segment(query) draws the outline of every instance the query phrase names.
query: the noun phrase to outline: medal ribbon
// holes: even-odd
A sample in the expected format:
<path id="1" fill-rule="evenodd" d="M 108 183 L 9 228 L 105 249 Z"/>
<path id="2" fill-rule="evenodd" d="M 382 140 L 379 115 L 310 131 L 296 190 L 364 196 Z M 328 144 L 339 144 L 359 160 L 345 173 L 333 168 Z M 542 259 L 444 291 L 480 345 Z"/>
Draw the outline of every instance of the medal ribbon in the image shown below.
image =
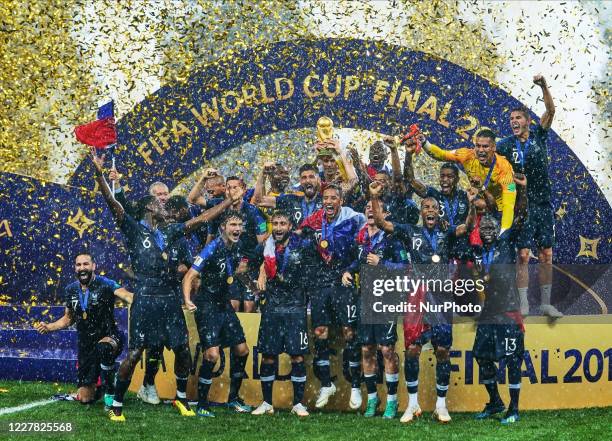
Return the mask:
<path id="1" fill-rule="evenodd" d="M 231 255 L 227 255 L 225 260 L 226 264 L 226 272 L 228 276 L 228 280 L 231 276 L 232 278 L 234 273 L 233 265 L 231 257 Z"/>
<path id="2" fill-rule="evenodd" d="M 492 246 L 490 250 L 483 253 L 482 260 L 486 275 L 487 274 L 489 273 L 492 262 L 493 262 L 495 250 L 495 246 Z"/>
<path id="3" fill-rule="evenodd" d="M 284 275 L 284 273 L 287 267 L 290 253 L 290 240 L 289 242 L 285 248 L 284 247 L 284 252 L 282 262 L 278 272 L 279 275 Z M 278 258 L 278 253 L 277 256 Z"/>
<path id="4" fill-rule="evenodd" d="M 380 230 L 371 238 L 366 228 L 365 235 L 365 247 L 366 255 L 375 251 L 382 241 L 384 235 L 384 231 Z"/>
<path id="5" fill-rule="evenodd" d="M 433 229 L 433 234 L 430 235 L 430 234 L 426 227 L 422 227 L 422 232 L 423 234 L 427 239 L 430 244 L 434 254 L 437 254 L 438 237 L 437 236 L 437 228 Z"/>
<path id="6" fill-rule="evenodd" d="M 483 189 L 486 190 L 490 181 L 492 174 L 494 168 L 496 163 L 496 154 L 494 154 L 492 163 L 489 169 L 487 176 L 483 185 Z"/>
<path id="7" fill-rule="evenodd" d="M 522 168 L 524 168 L 524 164 L 527 153 L 530 146 L 530 141 L 532 140 L 528 139 L 525 143 L 523 148 L 520 141 L 517 137 L 516 142 L 516 147 L 520 163 Z"/>
<path id="8" fill-rule="evenodd" d="M 451 226 L 455 226 L 455 219 L 458 209 L 458 196 L 454 196 L 456 197 L 453 199 L 452 210 L 447 197 L 444 198 L 444 204 L 448 219 Z"/>
<path id="9" fill-rule="evenodd" d="M 334 235 L 334 231 L 336 220 L 335 220 L 330 224 L 327 223 L 325 215 L 323 215 L 322 224 L 322 239 L 327 241 L 328 245 L 328 251 L 331 255 L 333 249 L 334 239 L 333 241 Z"/>
<path id="10" fill-rule="evenodd" d="M 90 293 L 88 288 L 87 287 L 85 291 L 84 294 L 79 284 L 79 302 L 81 306 L 82 312 L 86 312 L 88 304 L 89 295 Z"/>

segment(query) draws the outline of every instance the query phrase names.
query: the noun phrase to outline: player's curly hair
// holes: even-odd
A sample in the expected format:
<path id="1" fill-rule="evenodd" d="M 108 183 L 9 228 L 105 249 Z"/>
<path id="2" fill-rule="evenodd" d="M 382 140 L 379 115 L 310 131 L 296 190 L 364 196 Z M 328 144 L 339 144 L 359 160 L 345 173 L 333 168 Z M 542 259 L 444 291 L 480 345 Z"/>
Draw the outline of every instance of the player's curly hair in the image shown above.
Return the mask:
<path id="1" fill-rule="evenodd" d="M 221 215 L 220 220 L 220 225 L 225 225 L 229 219 L 239 219 L 244 222 L 245 218 L 242 212 L 235 210 L 228 210 Z"/>
<path id="2" fill-rule="evenodd" d="M 457 176 L 459 176 L 459 169 L 457 165 L 455 163 L 451 162 L 444 162 L 440 167 L 440 171 L 444 169 L 448 169 L 452 170 L 455 174 Z"/>
<path id="3" fill-rule="evenodd" d="M 150 195 L 146 195 L 138 200 L 135 204 L 134 209 L 134 214 L 137 220 L 142 220 L 146 212 L 146 208 L 150 203 L 156 199 L 155 196 Z"/>
<path id="4" fill-rule="evenodd" d="M 188 208 L 189 206 L 187 199 L 183 196 L 179 195 L 172 195 L 168 200 L 165 205 L 167 210 L 179 210 L 184 208 Z"/>
<path id="5" fill-rule="evenodd" d="M 282 209 L 278 209 L 273 212 L 273 213 L 270 219 L 271 221 L 276 217 L 284 217 L 291 223 L 293 227 L 296 227 L 296 222 L 295 218 L 291 214 L 291 213 L 286 210 Z"/>

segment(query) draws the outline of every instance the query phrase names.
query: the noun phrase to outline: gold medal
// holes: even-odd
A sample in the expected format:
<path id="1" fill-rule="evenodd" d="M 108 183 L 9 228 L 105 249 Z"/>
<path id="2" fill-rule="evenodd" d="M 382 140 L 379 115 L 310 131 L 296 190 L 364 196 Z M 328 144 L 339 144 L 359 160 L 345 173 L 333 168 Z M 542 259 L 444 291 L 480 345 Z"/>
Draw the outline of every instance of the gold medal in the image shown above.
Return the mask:
<path id="1" fill-rule="evenodd" d="M 433 263 L 439 263 L 440 261 L 441 260 L 439 255 L 435 254 L 434 254 L 431 259 Z"/>
<path id="2" fill-rule="evenodd" d="M 326 249 L 329 245 L 328 241 L 326 240 L 322 240 L 320 243 L 321 248 Z"/>
<path id="3" fill-rule="evenodd" d="M 162 253 L 162 257 L 164 260 L 168 260 L 168 256 L 166 252 L 164 252 Z"/>
<path id="4" fill-rule="evenodd" d="M 483 277 L 483 279 L 485 282 L 489 282 L 490 278 L 490 275 L 489 274 L 485 274 Z"/>
<path id="5" fill-rule="evenodd" d="M 229 276 L 226 281 L 228 282 L 226 283 L 230 285 L 232 284 L 234 280 L 233 276 Z"/>
<path id="6" fill-rule="evenodd" d="M 82 317 L 85 321 L 87 318 L 87 313 L 84 311 L 82 315 Z"/>

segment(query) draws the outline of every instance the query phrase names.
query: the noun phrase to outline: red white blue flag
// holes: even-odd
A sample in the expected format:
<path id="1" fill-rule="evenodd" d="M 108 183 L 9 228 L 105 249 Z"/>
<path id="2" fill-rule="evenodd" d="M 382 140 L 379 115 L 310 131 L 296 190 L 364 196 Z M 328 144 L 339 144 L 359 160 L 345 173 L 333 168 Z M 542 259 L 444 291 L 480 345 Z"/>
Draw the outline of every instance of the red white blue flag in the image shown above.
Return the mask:
<path id="1" fill-rule="evenodd" d="M 94 147 L 99 150 L 107 149 L 115 145 L 117 141 L 117 135 L 115 126 L 114 111 L 114 103 L 111 101 L 98 109 L 97 120 L 84 125 L 78 126 L 74 129 L 77 140 L 82 143 Z"/>

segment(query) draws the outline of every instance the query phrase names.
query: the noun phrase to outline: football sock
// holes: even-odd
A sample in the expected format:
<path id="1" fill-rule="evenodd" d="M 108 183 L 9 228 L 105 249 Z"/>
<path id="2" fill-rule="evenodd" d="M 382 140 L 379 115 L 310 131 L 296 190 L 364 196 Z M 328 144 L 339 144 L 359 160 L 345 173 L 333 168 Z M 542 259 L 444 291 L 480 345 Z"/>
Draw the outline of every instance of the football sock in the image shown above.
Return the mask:
<path id="1" fill-rule="evenodd" d="M 345 353 L 348 358 L 349 364 L 349 370 L 351 378 L 351 384 L 352 388 L 360 388 L 361 382 L 361 356 L 360 345 L 353 339 L 346 342 L 346 348 Z"/>
<path id="2" fill-rule="evenodd" d="M 405 357 L 404 371 L 406 383 L 409 394 L 416 394 L 418 390 L 419 361 L 419 358 L 415 357 Z"/>
<path id="3" fill-rule="evenodd" d="M 392 374 L 386 373 L 385 375 L 387 390 L 387 401 L 397 401 L 397 393 L 399 378 L 399 373 Z"/>
<path id="4" fill-rule="evenodd" d="M 239 390 L 240 390 L 245 373 L 244 371 L 248 355 L 244 356 L 235 355 L 231 361 L 231 371 L 230 390 L 228 400 L 230 402 L 238 399 Z"/>
<path id="5" fill-rule="evenodd" d="M 508 375 L 508 382 L 510 397 L 510 402 L 509 409 L 513 409 L 518 411 L 519 407 L 519 399 L 521 384 L 521 366 L 523 361 L 522 356 L 513 355 L 508 361 L 507 365 Z"/>
<path id="6" fill-rule="evenodd" d="M 376 376 L 375 372 L 370 374 L 364 374 L 364 381 L 366 385 L 366 389 L 369 397 L 377 393 L 377 387 Z"/>
<path id="7" fill-rule="evenodd" d="M 98 355 L 98 359 L 100 362 L 100 369 L 101 367 L 100 375 L 102 386 L 107 394 L 113 394 L 115 386 L 114 383 L 115 371 L 116 373 L 115 364 L 115 351 L 111 344 L 107 342 L 100 342 L 96 344 L 96 348 Z"/>
<path id="8" fill-rule="evenodd" d="M 147 352 L 145 372 L 144 380 L 143 381 L 143 385 L 154 385 L 155 377 L 158 371 L 162 355 L 162 348 L 154 348 L 152 349 L 148 349 Z"/>
<path id="9" fill-rule="evenodd" d="M 176 395 L 177 399 L 182 400 L 180 401 L 186 402 L 187 396 L 186 398 L 186 393 L 187 383 L 188 377 L 180 377 L 176 375 L 175 375 L 177 387 Z"/>
<path id="10" fill-rule="evenodd" d="M 330 367 L 328 339 L 320 339 L 316 338 L 315 341 L 315 347 L 316 355 L 318 359 L 316 363 L 318 367 L 319 373 L 319 377 L 322 387 L 331 387 L 331 378 Z"/>
<path id="11" fill-rule="evenodd" d="M 295 405 L 302 402 L 304 395 L 305 386 L 306 380 L 306 369 L 305 365 L 303 361 L 299 362 L 293 362 L 292 364 L 291 379 L 293 387 L 293 405 Z"/>
<path id="12" fill-rule="evenodd" d="M 275 378 L 275 364 L 273 363 L 270 364 L 262 362 L 260 369 L 260 379 L 262 392 L 264 401 L 268 403 L 268 404 L 272 404 L 273 386 Z"/>
<path id="13" fill-rule="evenodd" d="M 199 371 L 198 388 L 198 408 L 208 408 L 208 396 L 209 392 L 212 382 L 212 374 L 215 363 L 208 361 L 204 359 L 201 366 Z"/>
<path id="14" fill-rule="evenodd" d="M 118 377 L 116 380 L 113 407 L 116 407 L 115 403 L 120 403 L 116 406 L 121 406 L 123 402 L 124 396 L 131 382 L 131 377 L 125 380 Z"/>
<path id="15" fill-rule="evenodd" d="M 490 403 L 493 403 L 501 401 L 501 398 L 499 394 L 497 385 L 496 376 L 496 369 L 495 365 L 493 361 L 485 360 L 477 360 L 479 365 L 479 374 L 481 382 L 483 383 L 489 395 L 490 399 Z"/>
<path id="16" fill-rule="evenodd" d="M 436 391 L 438 397 L 446 397 L 449 385 L 451 366 L 450 360 L 446 360 L 444 361 L 438 361 L 436 365 Z"/>

